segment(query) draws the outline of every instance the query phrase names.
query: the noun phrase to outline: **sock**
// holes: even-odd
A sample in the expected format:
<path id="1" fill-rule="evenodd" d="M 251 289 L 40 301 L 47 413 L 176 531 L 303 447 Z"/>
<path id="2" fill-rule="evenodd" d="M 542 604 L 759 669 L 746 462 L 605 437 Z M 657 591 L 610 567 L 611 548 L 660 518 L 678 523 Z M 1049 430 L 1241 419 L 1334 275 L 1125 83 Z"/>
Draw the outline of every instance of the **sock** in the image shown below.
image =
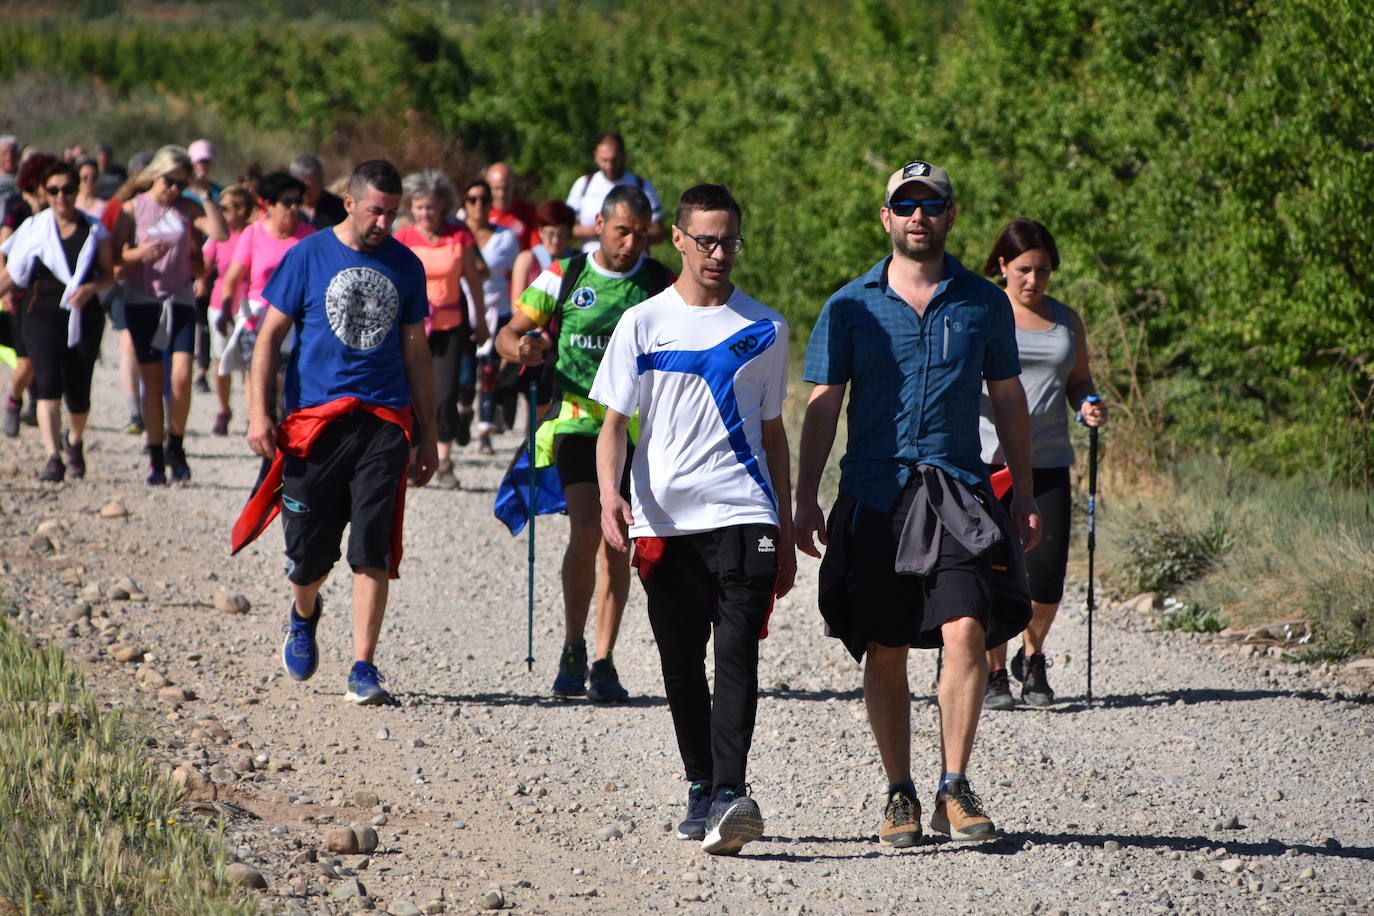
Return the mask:
<path id="1" fill-rule="evenodd" d="M 965 774 L 961 772 L 945 772 L 942 776 L 939 783 L 937 792 L 941 793 L 945 792 L 950 785 L 957 781 L 966 779 Z"/>
<path id="2" fill-rule="evenodd" d="M 171 454 L 179 456 L 184 456 L 184 435 L 169 434 L 169 439 L 168 450 Z"/>
<path id="3" fill-rule="evenodd" d="M 161 443 L 154 445 L 149 445 L 145 448 L 149 456 L 149 462 L 151 466 L 162 469 L 165 465 L 165 456 L 164 447 Z"/>
<path id="4" fill-rule="evenodd" d="M 7 401 L 7 406 L 11 408 L 18 408 L 22 407 L 22 400 L 16 399 L 13 395 L 9 395 Z"/>
<path id="5" fill-rule="evenodd" d="M 900 792 L 910 798 L 916 798 L 916 792 L 913 781 L 907 780 L 902 782 L 889 784 L 887 793 L 889 798 L 894 792 Z"/>

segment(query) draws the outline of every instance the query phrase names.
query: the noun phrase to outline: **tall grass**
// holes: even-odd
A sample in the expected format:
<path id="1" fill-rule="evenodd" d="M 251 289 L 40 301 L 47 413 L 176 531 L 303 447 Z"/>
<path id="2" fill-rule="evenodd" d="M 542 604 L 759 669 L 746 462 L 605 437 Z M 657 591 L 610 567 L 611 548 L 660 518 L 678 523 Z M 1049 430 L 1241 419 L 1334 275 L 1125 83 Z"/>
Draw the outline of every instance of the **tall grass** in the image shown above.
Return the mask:
<path id="1" fill-rule="evenodd" d="M 139 741 L 120 716 L 103 711 L 84 688 L 81 675 L 57 649 L 34 649 L 10 624 L 0 621 L 0 913 L 77 914 L 248 914 L 258 912 L 257 903 L 224 883 L 224 850 L 181 814 L 182 792 L 156 776 L 140 749 Z"/>
<path id="2" fill-rule="evenodd" d="M 1109 581 L 1120 594 L 1152 587 L 1165 589 L 1197 615 L 1216 614 L 1235 629 L 1278 620 L 1303 619 L 1329 654 L 1347 655 L 1374 650 L 1374 499 L 1368 492 L 1346 489 L 1309 476 L 1280 479 L 1237 469 L 1216 459 L 1193 459 L 1179 465 L 1172 475 L 1135 495 L 1109 493 L 1101 526 L 1104 563 Z M 1158 573 L 1152 582 L 1141 571 Z"/>

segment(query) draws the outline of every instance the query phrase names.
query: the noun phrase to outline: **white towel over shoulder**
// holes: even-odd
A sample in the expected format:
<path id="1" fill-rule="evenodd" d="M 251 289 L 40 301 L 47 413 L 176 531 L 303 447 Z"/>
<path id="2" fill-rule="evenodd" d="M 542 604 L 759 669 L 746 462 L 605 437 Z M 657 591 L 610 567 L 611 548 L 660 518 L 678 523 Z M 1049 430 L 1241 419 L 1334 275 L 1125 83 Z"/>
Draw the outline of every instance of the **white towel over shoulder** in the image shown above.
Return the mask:
<path id="1" fill-rule="evenodd" d="M 8 259 L 6 266 L 15 284 L 21 287 L 28 287 L 35 262 L 41 261 L 65 287 L 59 306 L 69 311 L 67 346 L 74 347 L 80 342 L 81 322 L 79 312 L 71 307 L 70 300 L 94 260 L 99 241 L 108 234 L 102 223 L 79 211 L 77 216 L 88 221 L 90 231 L 78 255 L 74 272 L 69 267 L 54 212 L 49 208 L 27 219 L 0 248 Z"/>

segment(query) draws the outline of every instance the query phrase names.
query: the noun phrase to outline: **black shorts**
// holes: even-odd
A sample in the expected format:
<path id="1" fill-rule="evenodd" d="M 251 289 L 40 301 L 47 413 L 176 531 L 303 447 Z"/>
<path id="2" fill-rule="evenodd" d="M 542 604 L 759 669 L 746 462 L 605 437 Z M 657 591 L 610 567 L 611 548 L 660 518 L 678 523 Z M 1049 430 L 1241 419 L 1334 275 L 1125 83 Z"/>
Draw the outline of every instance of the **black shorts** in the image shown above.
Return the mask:
<path id="1" fill-rule="evenodd" d="M 554 444 L 555 464 L 558 471 L 561 486 L 565 488 L 571 484 L 582 483 L 597 484 L 596 460 L 596 449 L 597 437 L 580 433 L 556 434 Z M 621 497 L 630 500 L 630 473 L 635 447 L 627 441 L 625 459 L 620 486 Z"/>
<path id="2" fill-rule="evenodd" d="M 912 646 L 932 649 L 944 645 L 940 627 L 946 622 L 962 617 L 974 617 L 987 631 L 991 621 L 993 594 L 986 557 L 976 559 L 953 536 L 943 535 L 935 571 L 924 578 L 895 572 L 896 553 L 903 520 L 888 512 L 880 512 L 858 503 L 852 519 L 848 549 L 849 565 L 849 603 L 854 636 L 859 640 L 891 647 Z"/>
<path id="3" fill-rule="evenodd" d="M 1072 499 L 1069 467 L 1033 468 L 1033 492 L 1041 517 L 1041 536 L 1037 545 L 1025 554 L 1030 596 L 1033 601 L 1046 604 L 1057 604 L 1062 600 L 1072 528 Z M 1010 507 L 1011 491 L 1002 500 L 1004 507 Z M 1000 465 L 989 468 L 994 471 L 1000 469 Z"/>
<path id="4" fill-rule="evenodd" d="M 0 313 L 0 320 L 5 323 L 6 329 L 3 336 L 5 343 L 13 349 L 17 358 L 28 358 L 28 352 L 23 338 L 22 323 L 22 306 L 16 306 L 16 311 Z"/>
<path id="5" fill-rule="evenodd" d="M 401 427 L 364 411 L 355 411 L 331 422 L 320 435 L 307 458 L 286 456 L 281 511 L 288 560 L 288 577 L 293 584 L 306 585 L 323 577 L 340 557 L 340 542 L 345 525 L 350 526 L 347 560 L 355 572 L 360 566 L 392 571 L 391 547 L 398 486 L 406 472 L 410 446 Z"/>
<path id="6" fill-rule="evenodd" d="M 132 338 L 138 364 L 143 365 L 162 362 L 165 352 L 193 354 L 195 342 L 195 305 L 173 304 L 171 336 L 165 349 L 155 349 L 152 344 L 157 332 L 162 310 L 161 304 L 143 304 L 125 303 L 125 321 Z"/>
<path id="7" fill-rule="evenodd" d="M 94 365 L 98 359 L 104 328 L 104 317 L 97 303 L 92 299 L 80 310 L 81 338 L 75 347 L 67 347 L 69 312 L 59 309 L 44 309 L 26 314 L 22 330 L 34 369 L 34 377 L 31 389 L 33 397 L 40 400 L 56 399 L 64 396 L 69 412 L 82 415 L 90 411 L 90 396 Z"/>

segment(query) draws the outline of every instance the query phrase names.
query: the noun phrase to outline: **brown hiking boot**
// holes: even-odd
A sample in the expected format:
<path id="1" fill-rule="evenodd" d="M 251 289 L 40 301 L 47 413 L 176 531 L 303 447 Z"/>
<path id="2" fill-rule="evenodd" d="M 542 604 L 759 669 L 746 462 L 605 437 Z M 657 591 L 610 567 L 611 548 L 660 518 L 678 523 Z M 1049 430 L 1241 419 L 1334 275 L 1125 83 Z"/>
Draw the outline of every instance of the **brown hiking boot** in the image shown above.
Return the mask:
<path id="1" fill-rule="evenodd" d="M 938 793 L 930 824 L 932 830 L 948 834 L 953 840 L 974 841 L 997 837 L 997 830 L 983 809 L 982 801 L 973 791 L 966 779 L 960 779 L 951 784 L 947 790 Z"/>
<path id="2" fill-rule="evenodd" d="M 902 848 L 913 846 L 920 840 L 922 833 L 920 822 L 921 808 L 918 800 L 900 791 L 893 791 L 888 798 L 885 809 L 883 822 L 879 830 L 879 841 L 881 845 Z"/>

